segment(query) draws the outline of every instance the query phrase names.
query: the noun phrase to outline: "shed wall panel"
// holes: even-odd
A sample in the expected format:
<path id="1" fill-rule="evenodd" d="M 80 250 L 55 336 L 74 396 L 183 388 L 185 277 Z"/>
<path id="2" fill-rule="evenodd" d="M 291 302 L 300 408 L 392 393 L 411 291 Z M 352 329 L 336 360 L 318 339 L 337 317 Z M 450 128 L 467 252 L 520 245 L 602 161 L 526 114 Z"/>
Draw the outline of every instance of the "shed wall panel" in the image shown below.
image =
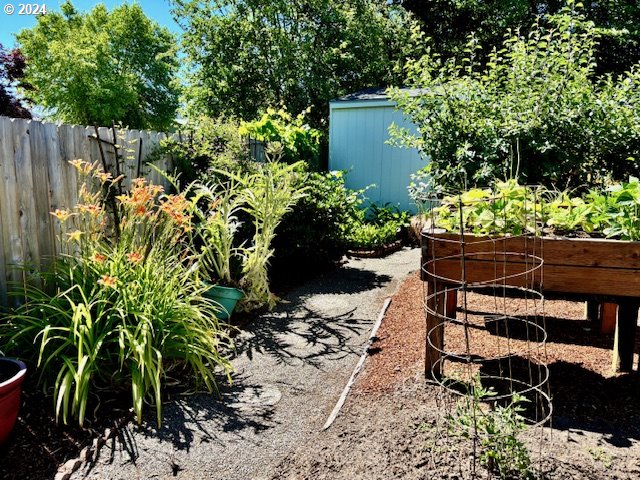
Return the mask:
<path id="1" fill-rule="evenodd" d="M 379 204 L 393 204 L 407 211 L 416 209 L 408 196 L 407 187 L 410 181 L 410 175 L 426 165 L 425 161 L 420 158 L 417 150 L 395 147 L 386 143 L 389 139 L 389 126 L 394 122 L 399 126 L 409 128 L 415 131 L 415 126 L 405 119 L 402 112 L 395 110 L 392 102 L 381 104 L 377 102 L 369 106 L 364 102 L 354 102 L 353 109 L 340 103 L 339 108 L 331 106 L 330 113 L 330 134 L 329 169 L 334 170 L 347 170 L 346 185 L 353 190 L 369 187 L 366 193 L 368 199 Z"/>

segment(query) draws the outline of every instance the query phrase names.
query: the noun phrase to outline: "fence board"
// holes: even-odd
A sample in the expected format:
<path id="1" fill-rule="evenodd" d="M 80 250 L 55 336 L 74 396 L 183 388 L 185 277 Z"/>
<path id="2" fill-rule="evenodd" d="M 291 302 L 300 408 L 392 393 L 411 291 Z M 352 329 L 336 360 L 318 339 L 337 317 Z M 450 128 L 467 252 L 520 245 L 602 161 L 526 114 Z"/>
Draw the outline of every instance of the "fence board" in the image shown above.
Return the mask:
<path id="1" fill-rule="evenodd" d="M 76 170 L 69 162 L 78 158 L 75 154 L 75 145 L 72 127 L 71 125 L 61 125 L 57 127 L 59 155 L 60 161 L 59 167 L 61 171 L 64 189 L 61 193 L 63 196 L 63 203 L 66 208 L 72 208 L 77 202 L 77 196 L 76 187 L 77 183 Z"/>
<path id="2" fill-rule="evenodd" d="M 125 167 L 123 168 L 123 172 L 126 176 L 125 187 L 130 188 L 132 179 L 138 177 L 138 162 L 140 146 L 140 132 L 137 130 L 128 130 L 126 136 L 126 158 Z"/>
<path id="3" fill-rule="evenodd" d="M 9 175 L 5 173 L 5 169 L 8 168 L 6 164 L 12 156 L 4 153 L 9 151 L 10 147 L 4 137 L 0 136 L 0 301 L 3 305 L 7 304 L 7 293 L 6 284 L 8 277 L 8 272 L 5 266 L 9 261 L 5 257 L 5 251 L 9 252 L 9 225 L 3 213 L 4 209 L 2 207 L 11 196 L 11 192 L 7 190 L 11 188 Z M 0 117 L 0 134 L 4 131 L 6 119 Z"/>
<path id="4" fill-rule="evenodd" d="M 46 135 L 44 127 L 41 122 L 30 122 L 30 129 L 33 188 L 33 195 L 36 218 L 36 232 L 39 248 L 41 266 L 47 266 L 55 252 L 55 244 L 50 212 L 51 208 L 48 188 L 49 182 L 46 149 Z"/>
<path id="5" fill-rule="evenodd" d="M 7 292 L 5 285 L 6 283 L 6 272 L 5 268 L 4 243 L 3 235 L 1 233 L 3 229 L 2 219 L 0 216 L 0 305 L 5 305 L 8 303 Z"/>
<path id="6" fill-rule="evenodd" d="M 38 243 L 37 218 L 35 203 L 33 194 L 34 188 L 32 169 L 30 134 L 30 126 L 29 122 L 13 121 L 12 125 L 14 146 L 14 159 L 16 172 L 18 217 L 20 228 L 23 254 L 22 263 L 29 270 L 33 269 L 38 270 L 40 266 L 40 255 Z"/>
<path id="7" fill-rule="evenodd" d="M 69 160 L 82 159 L 103 166 L 95 128 L 75 125 L 58 125 L 36 121 L 0 117 L 0 305 L 8 305 L 8 286 L 10 282 L 23 283 L 27 277 L 20 266 L 28 262 L 36 267 L 44 267 L 63 248 L 57 240 L 57 235 L 67 233 L 58 231 L 58 223 L 49 213 L 58 209 L 72 209 L 78 202 L 78 178 L 74 167 L 69 164 Z M 124 188 L 129 188 L 131 179 L 136 177 L 139 162 L 142 176 L 152 176 L 155 182 L 165 183 L 157 173 L 144 164 L 166 135 L 155 132 L 120 129 L 116 129 L 116 144 L 121 145 L 119 171 L 125 175 Z M 102 143 L 103 154 L 112 174 L 116 175 L 116 154 L 114 146 L 114 130 L 110 127 L 99 127 L 98 132 L 100 138 L 107 141 Z M 157 158 L 156 165 L 164 170 L 171 170 L 170 158 Z M 64 228 L 74 228 L 70 224 Z"/>
<path id="8" fill-rule="evenodd" d="M 6 282 L 18 282 L 23 280 L 22 271 L 18 268 L 22 263 L 24 257 L 20 229 L 18 199 L 18 184 L 16 175 L 14 142 L 13 135 L 13 126 L 11 120 L 3 117 L 0 121 L 0 176 L 2 180 L 2 195 L 0 199 L 0 215 L 2 219 L 3 229 L 2 233 L 5 252 L 5 276 L 4 280 L 6 289 Z"/>

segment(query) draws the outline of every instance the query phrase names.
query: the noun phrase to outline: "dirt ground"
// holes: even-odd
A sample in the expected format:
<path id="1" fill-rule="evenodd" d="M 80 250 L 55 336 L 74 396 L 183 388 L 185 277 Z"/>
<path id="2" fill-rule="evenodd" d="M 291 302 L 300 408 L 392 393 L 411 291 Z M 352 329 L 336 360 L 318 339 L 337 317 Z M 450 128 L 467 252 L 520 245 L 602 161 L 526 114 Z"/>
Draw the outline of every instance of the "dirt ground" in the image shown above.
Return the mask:
<path id="1" fill-rule="evenodd" d="M 302 445 L 280 465 L 280 474 L 272 479 L 457 479 L 474 478 L 472 467 L 476 465 L 475 478 L 491 478 L 486 469 L 472 460 L 470 443 L 451 436 L 444 419 L 455 407 L 457 401 L 435 384 L 424 380 L 425 336 L 422 283 L 416 274 L 407 279 L 394 297 L 370 353 L 366 366 L 339 417 L 329 430 L 319 433 Z M 506 333 L 485 328 L 487 315 L 503 308 L 492 295 L 469 294 L 467 298 L 468 319 L 473 325 L 470 341 L 476 355 L 495 356 L 506 348 L 516 352 L 528 347 L 548 365 L 553 412 L 550 424 L 528 430 L 520 436 L 529 450 L 537 476 L 548 480 L 573 479 L 640 479 L 640 382 L 636 373 L 615 376 L 611 369 L 611 351 L 614 336 L 600 334 L 591 322 L 584 320 L 584 303 L 563 301 L 545 301 L 544 308 L 523 299 L 511 300 L 510 310 L 522 315 L 544 312 L 547 341 L 540 347 L 515 329 L 510 332 L 510 344 L 506 344 Z M 445 335 L 445 349 L 449 351 L 465 351 L 464 331 L 460 326 L 448 325 Z M 458 317 L 464 314 L 460 297 Z"/>

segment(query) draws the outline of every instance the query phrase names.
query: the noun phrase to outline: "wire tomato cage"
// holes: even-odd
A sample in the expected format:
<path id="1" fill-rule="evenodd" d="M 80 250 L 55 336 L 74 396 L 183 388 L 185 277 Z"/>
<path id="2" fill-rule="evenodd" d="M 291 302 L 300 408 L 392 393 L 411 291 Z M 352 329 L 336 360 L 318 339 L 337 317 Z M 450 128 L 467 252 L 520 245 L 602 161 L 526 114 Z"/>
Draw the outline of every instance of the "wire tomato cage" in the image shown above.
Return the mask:
<path id="1" fill-rule="evenodd" d="M 422 236 L 423 304 L 426 322 L 425 376 L 441 386 L 440 404 L 446 411 L 438 430 L 442 436 L 455 437 L 457 441 L 467 440 L 468 456 L 459 456 L 461 462 L 469 459 L 470 467 L 467 471 L 471 479 L 478 476 L 478 463 L 492 463 L 490 470 L 504 477 L 506 465 L 496 465 L 495 451 L 489 458 L 483 450 L 488 446 L 513 445 L 506 440 L 518 438 L 541 462 L 544 456 L 545 428 L 550 422 L 553 409 L 550 391 L 546 349 L 547 336 L 542 288 L 544 255 L 542 237 L 541 208 L 536 188 L 527 187 L 508 198 L 503 194 L 483 194 L 482 198 L 466 198 L 463 194 L 429 201 L 430 209 Z M 438 227 L 445 224 L 446 231 Z"/>

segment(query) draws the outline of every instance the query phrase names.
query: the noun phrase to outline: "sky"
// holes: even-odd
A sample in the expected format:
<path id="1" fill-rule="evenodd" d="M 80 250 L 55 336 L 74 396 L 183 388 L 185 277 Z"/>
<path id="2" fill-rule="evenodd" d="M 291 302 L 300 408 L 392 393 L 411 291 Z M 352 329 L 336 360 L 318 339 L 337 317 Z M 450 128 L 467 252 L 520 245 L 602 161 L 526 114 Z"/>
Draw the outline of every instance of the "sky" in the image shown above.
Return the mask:
<path id="1" fill-rule="evenodd" d="M 37 20 L 34 15 L 18 15 L 19 4 L 34 3 L 45 5 L 48 12 L 59 11 L 59 6 L 65 0 L 0 0 L 0 43 L 6 48 L 13 48 L 15 44 L 15 36 L 20 30 L 34 26 Z M 161 25 L 176 33 L 180 33 L 180 28 L 174 21 L 170 13 L 169 0 L 137 0 L 147 15 Z M 125 3 L 134 3 L 134 1 L 114 0 L 72 0 L 73 5 L 81 12 L 88 10 L 100 3 L 104 3 L 109 9 Z M 12 15 L 7 15 L 7 5 L 11 5 L 14 11 Z"/>

